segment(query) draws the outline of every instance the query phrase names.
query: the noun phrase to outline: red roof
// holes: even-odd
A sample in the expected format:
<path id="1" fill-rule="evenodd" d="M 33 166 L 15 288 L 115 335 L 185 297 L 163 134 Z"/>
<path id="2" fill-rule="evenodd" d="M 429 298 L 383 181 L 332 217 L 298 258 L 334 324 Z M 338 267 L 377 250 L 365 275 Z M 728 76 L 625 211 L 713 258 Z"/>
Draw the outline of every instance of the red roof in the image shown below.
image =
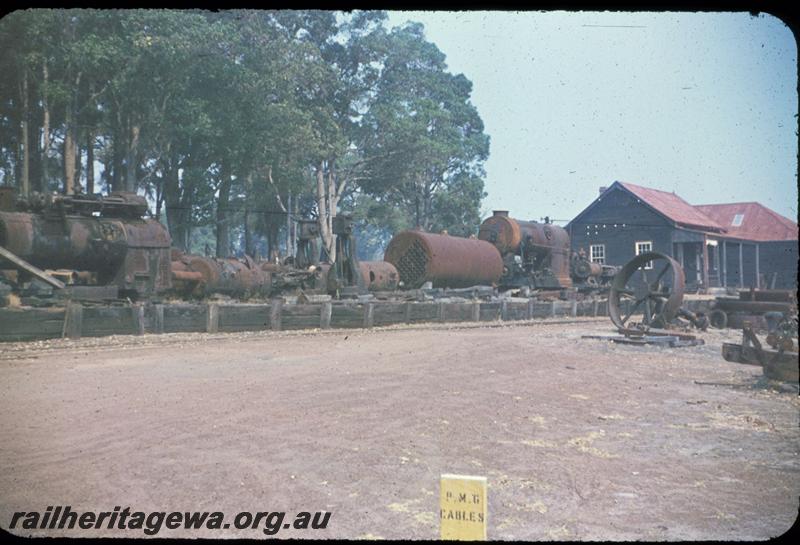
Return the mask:
<path id="1" fill-rule="evenodd" d="M 669 219 L 680 225 L 716 231 L 724 231 L 726 228 L 700 210 L 673 193 L 621 182 L 616 182 L 636 196 L 641 200 Z"/>
<path id="2" fill-rule="evenodd" d="M 757 202 L 746 202 L 742 203 L 699 205 L 695 207 L 724 227 L 728 236 L 755 241 L 765 241 L 798 240 L 798 224 L 791 220 L 780 215 Z M 732 222 L 737 214 L 742 214 L 741 225 L 735 227 Z"/>

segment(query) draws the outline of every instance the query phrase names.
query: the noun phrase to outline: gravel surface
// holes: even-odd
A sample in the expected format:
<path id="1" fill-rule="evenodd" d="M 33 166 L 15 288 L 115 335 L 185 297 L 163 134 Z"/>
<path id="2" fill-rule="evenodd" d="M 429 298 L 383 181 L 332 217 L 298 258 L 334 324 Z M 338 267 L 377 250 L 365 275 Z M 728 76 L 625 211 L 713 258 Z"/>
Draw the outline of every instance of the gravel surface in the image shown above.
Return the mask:
<path id="1" fill-rule="evenodd" d="M 720 356 L 720 343 L 740 340 L 739 332 L 706 332 L 706 346 L 681 348 L 637 347 L 580 338 L 586 334 L 612 335 L 607 318 L 508 323 L 491 328 L 483 324 L 408 326 L 349 331 L 165 335 L 0 344 L 0 526 L 8 529 L 13 511 L 44 511 L 48 505 L 70 505 L 73 510 L 111 511 L 116 505 L 140 511 L 221 511 L 231 518 L 239 511 L 330 511 L 332 515 L 326 530 L 280 530 L 276 538 L 438 538 L 438 478 L 443 472 L 487 476 L 489 484 L 489 538 L 527 540 L 696 540 L 765 539 L 783 534 L 797 519 L 800 490 L 797 389 L 764 380 L 759 367 L 727 363 Z M 220 530 L 160 530 L 159 537 L 265 537 L 261 530 L 231 528 Z M 22 535 L 142 536 L 141 530 L 16 530 Z"/>

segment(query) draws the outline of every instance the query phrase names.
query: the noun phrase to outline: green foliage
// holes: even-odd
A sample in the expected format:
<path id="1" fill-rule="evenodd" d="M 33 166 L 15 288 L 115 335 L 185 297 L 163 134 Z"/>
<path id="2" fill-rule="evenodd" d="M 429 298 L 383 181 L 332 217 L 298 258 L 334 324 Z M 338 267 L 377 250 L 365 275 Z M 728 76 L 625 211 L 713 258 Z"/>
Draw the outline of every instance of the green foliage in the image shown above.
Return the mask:
<path id="1" fill-rule="evenodd" d="M 263 255 L 282 246 L 290 195 L 302 216 L 319 214 L 315 170 L 321 169 L 337 192 L 323 195 L 332 208 L 352 210 L 358 219 L 362 253 L 376 256 L 395 231 L 416 226 L 468 236 L 477 227 L 483 190 L 483 163 L 488 155 L 489 141 L 478 113 L 470 102 L 471 84 L 465 76 L 448 73 L 443 52 L 426 40 L 420 24 L 387 30 L 383 11 L 233 10 L 227 11 L 31 9 L 10 13 L 0 23 L 0 184 L 20 184 L 23 153 L 29 154 L 32 188 L 64 190 L 64 143 L 69 129 L 74 137 L 81 166 L 78 179 L 85 187 L 89 150 L 99 167 L 93 190 L 133 190 L 148 195 L 159 217 L 165 217 L 176 245 L 202 252 L 207 244 L 228 240 L 241 252 L 248 236 Z M 21 142 L 23 121 L 29 125 L 28 142 Z M 51 146 L 43 148 L 45 128 Z"/>

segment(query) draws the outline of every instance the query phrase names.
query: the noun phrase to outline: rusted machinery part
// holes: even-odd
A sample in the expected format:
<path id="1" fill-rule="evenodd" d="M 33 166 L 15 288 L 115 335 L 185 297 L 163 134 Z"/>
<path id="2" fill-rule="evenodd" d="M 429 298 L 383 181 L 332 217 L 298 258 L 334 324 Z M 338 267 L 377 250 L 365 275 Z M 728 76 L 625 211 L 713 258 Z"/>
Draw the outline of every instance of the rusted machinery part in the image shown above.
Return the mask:
<path id="1" fill-rule="evenodd" d="M 373 291 L 392 291 L 398 288 L 399 281 L 399 275 L 395 266 L 388 262 L 384 261 L 359 261 L 359 267 L 367 289 Z"/>
<path id="2" fill-rule="evenodd" d="M 728 317 L 727 313 L 723 310 L 719 309 L 715 309 L 710 312 L 709 317 L 709 321 L 711 326 L 717 329 L 726 329 L 728 322 Z"/>
<path id="3" fill-rule="evenodd" d="M 609 316 L 616 327 L 625 328 L 628 321 L 638 311 L 642 312 L 644 326 L 665 327 L 667 323 L 677 316 L 682 303 L 685 287 L 684 273 L 678 262 L 666 255 L 656 252 L 649 252 L 637 256 L 626 264 L 614 278 L 609 294 Z M 633 301 L 633 308 L 623 313 L 623 301 L 626 297 Z M 637 270 L 642 274 L 641 281 L 635 286 L 629 284 Z M 647 272 L 643 267 L 651 261 L 654 275 L 650 277 L 653 281 L 647 278 Z M 664 276 L 671 272 L 671 286 L 663 284 Z"/>
<path id="4" fill-rule="evenodd" d="M 197 282 L 197 291 L 207 294 L 216 292 L 235 296 L 252 295 L 268 296 L 271 290 L 271 273 L 264 270 L 248 256 L 243 259 L 229 258 L 214 258 L 185 254 L 180 261 L 173 262 L 172 267 L 173 276 L 176 280 Z M 185 273 L 194 273 L 189 276 Z"/>
<path id="5" fill-rule="evenodd" d="M 420 231 L 405 231 L 396 235 L 390 242 L 383 259 L 396 267 L 403 287 L 407 289 L 418 288 L 428 281 L 432 282 L 433 287 L 469 287 L 474 285 L 493 284 L 499 280 L 503 270 L 503 263 L 501 255 L 493 245 L 485 241 L 452 236 L 427 233 Z"/>
<path id="6" fill-rule="evenodd" d="M 735 298 L 718 297 L 713 304 L 714 308 L 730 312 L 745 312 L 755 314 L 770 312 L 780 312 L 787 313 L 792 311 L 795 303 L 787 302 L 765 301 L 756 301 L 742 300 Z"/>
<path id="7" fill-rule="evenodd" d="M 752 288 L 749 290 L 744 290 L 739 292 L 739 300 L 744 301 L 780 302 L 797 302 L 797 291 L 793 290 L 766 289 L 756 290 Z"/>
<path id="8" fill-rule="evenodd" d="M 172 269 L 173 280 L 176 281 L 188 283 L 199 283 L 203 281 L 203 277 L 202 273 L 198 272 L 188 271 L 182 270 L 178 270 Z"/>
<path id="9" fill-rule="evenodd" d="M 570 244 L 568 233 L 562 228 L 551 224 L 520 220 L 509 217 L 507 211 L 494 211 L 493 215 L 483 221 L 479 229 L 478 239 L 486 241 L 492 244 L 504 255 L 508 253 L 520 254 L 523 244 L 527 242 L 529 246 L 536 247 L 560 249 L 568 252 Z"/>
<path id="10" fill-rule="evenodd" d="M 584 258 L 579 258 L 574 261 L 572 269 L 572 273 L 575 278 L 579 280 L 585 280 L 591 277 L 600 277 L 603 273 L 603 267 L 601 264 L 592 262 Z"/>
<path id="11" fill-rule="evenodd" d="M 115 284 L 121 288 L 147 292 L 168 288 L 172 285 L 169 265 L 170 237 L 165 227 L 153 219 L 96 217 L 76 215 L 38 214 L 23 212 L 0 212 L 0 244 L 31 264 L 42 269 L 69 269 L 96 272 L 100 284 Z"/>

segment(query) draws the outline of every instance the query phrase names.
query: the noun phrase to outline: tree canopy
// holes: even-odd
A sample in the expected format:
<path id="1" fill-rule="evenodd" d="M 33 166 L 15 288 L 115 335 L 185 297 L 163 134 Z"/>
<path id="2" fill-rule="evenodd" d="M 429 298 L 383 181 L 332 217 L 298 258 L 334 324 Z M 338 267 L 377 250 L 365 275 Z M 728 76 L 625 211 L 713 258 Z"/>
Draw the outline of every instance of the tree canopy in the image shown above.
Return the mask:
<path id="1" fill-rule="evenodd" d="M 219 257 L 243 252 L 265 256 L 289 244 L 287 217 L 317 217 L 329 257 L 333 257 L 332 219 L 341 209 L 355 212 L 364 238 L 364 251 L 372 258 L 395 230 L 414 227 L 468 236 L 477 229 L 489 141 L 476 108 L 469 102 L 473 84 L 463 75 L 449 73 L 443 52 L 425 38 L 423 26 L 416 22 L 388 30 L 384 12 L 230 10 L 219 12 L 188 10 L 68 10 L 30 9 L 5 15 L 0 26 L 0 184 L 16 186 L 21 194 L 37 191 L 102 193 L 123 190 L 147 194 L 158 217 L 167 223 L 175 246 L 194 251 L 213 248 Z"/>

